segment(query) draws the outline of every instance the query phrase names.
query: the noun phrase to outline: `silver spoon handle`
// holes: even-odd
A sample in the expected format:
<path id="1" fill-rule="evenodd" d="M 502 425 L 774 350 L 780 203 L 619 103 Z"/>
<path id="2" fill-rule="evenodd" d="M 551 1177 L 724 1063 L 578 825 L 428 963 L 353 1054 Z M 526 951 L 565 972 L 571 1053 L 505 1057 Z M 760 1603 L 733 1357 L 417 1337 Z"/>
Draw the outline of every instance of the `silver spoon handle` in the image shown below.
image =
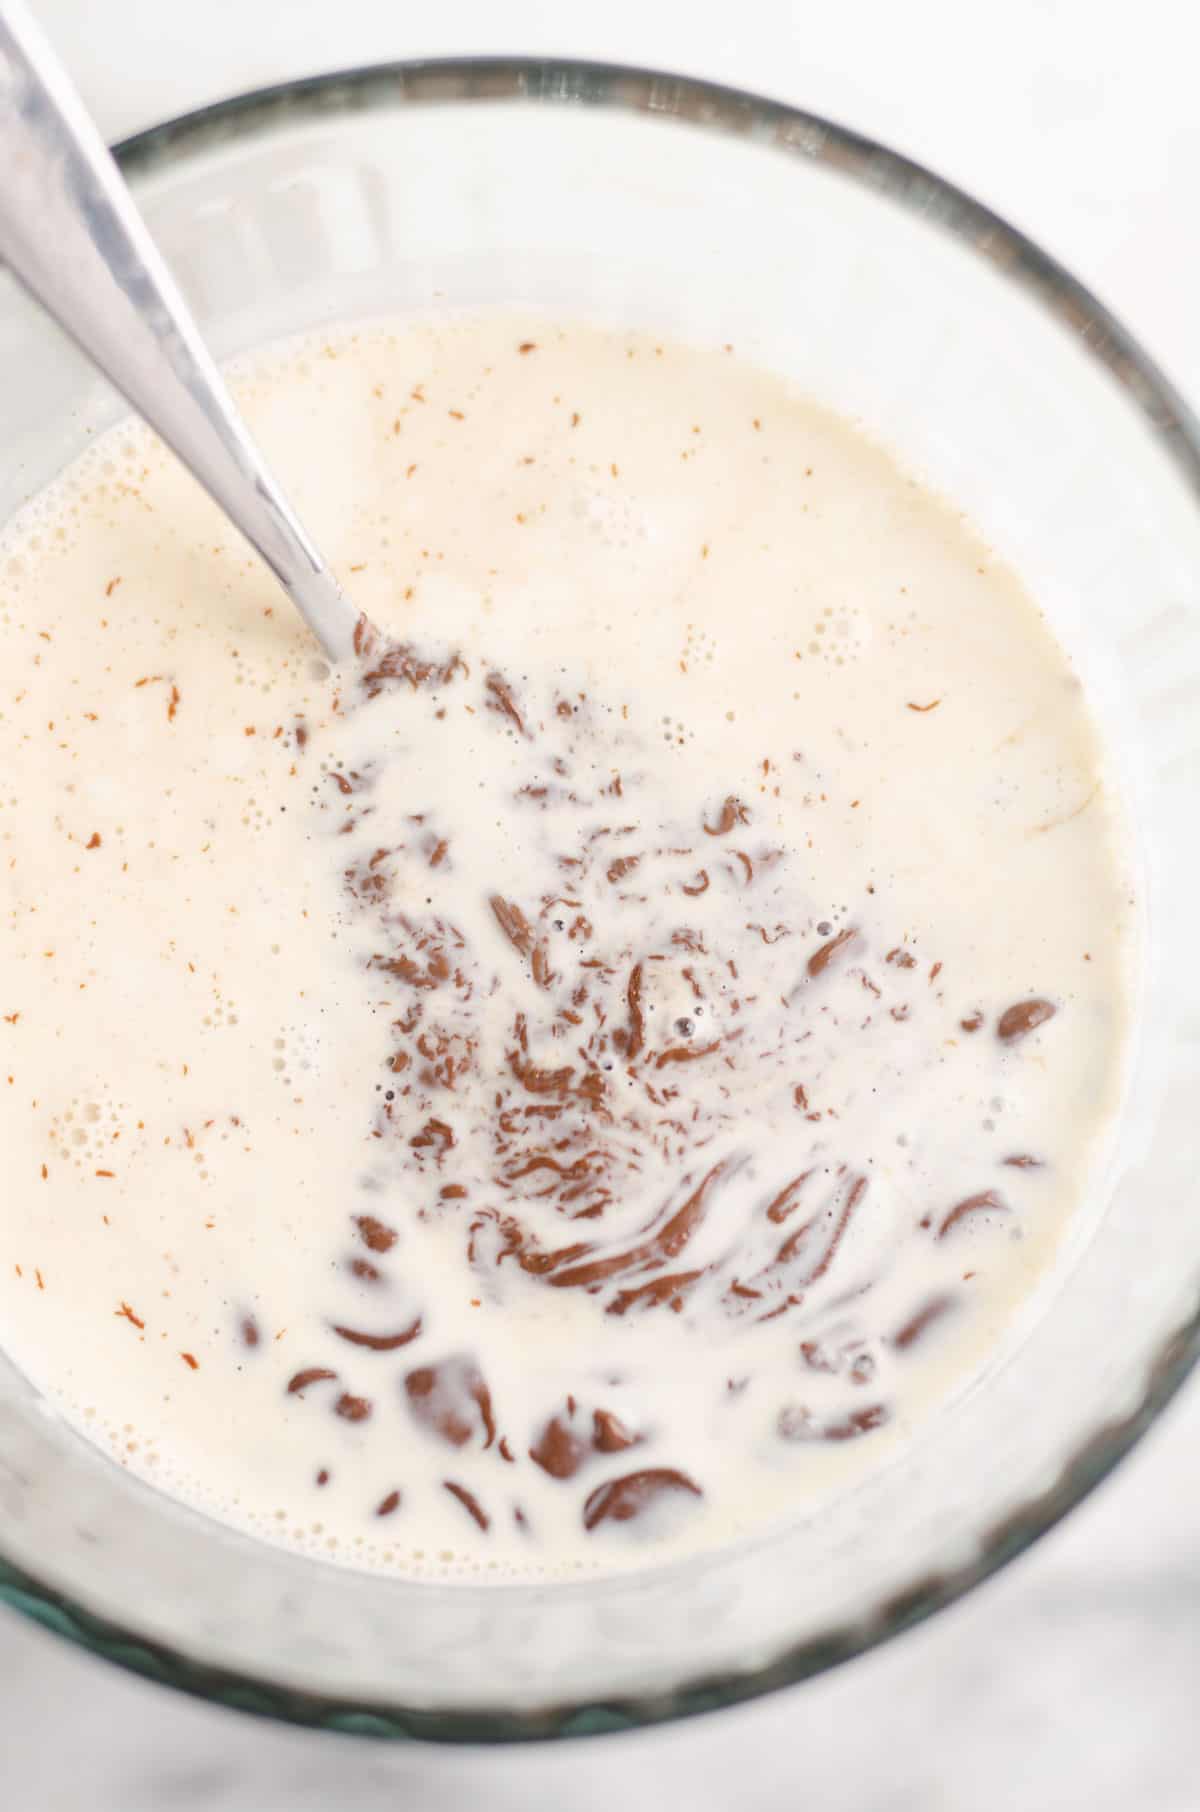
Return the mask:
<path id="1" fill-rule="evenodd" d="M 271 568 L 332 661 L 350 653 L 357 615 L 292 512 L 246 430 L 176 285 L 136 209 L 113 160 L 62 67 L 22 5 L 0 5 L 0 257 L 186 465 Z"/>

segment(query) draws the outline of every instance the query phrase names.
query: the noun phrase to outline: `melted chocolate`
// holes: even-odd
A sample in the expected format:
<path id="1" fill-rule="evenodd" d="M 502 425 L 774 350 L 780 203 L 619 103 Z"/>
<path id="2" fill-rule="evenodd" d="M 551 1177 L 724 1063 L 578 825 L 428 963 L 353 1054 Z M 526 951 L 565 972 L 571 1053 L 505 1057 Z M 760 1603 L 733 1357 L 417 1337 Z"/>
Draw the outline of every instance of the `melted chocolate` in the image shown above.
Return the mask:
<path id="1" fill-rule="evenodd" d="M 451 840 L 422 808 L 375 828 L 366 850 L 343 866 L 346 895 L 375 940 L 365 967 L 377 978 L 392 1042 L 370 1129 L 381 1156 L 364 1186 L 404 1190 L 415 1216 L 457 1223 L 480 1296 L 503 1301 L 514 1277 L 536 1290 L 574 1293 L 611 1318 L 666 1314 L 758 1323 L 811 1316 L 860 1217 L 877 1213 L 867 1169 L 838 1146 L 838 1103 L 822 1096 L 821 1040 L 883 1024 L 953 1047 L 952 1032 L 984 1025 L 977 1009 L 955 1022 L 931 987 L 944 965 L 919 960 L 907 944 L 821 919 L 799 981 L 788 941 L 813 920 L 785 915 L 802 888 L 736 793 L 696 809 L 691 825 L 666 837 L 639 815 L 637 770 L 595 759 L 596 719 L 583 695 L 537 702 L 494 669 L 473 680 L 463 660 L 381 642 L 363 630 L 361 695 L 368 702 L 388 687 L 457 689 L 476 718 L 537 751 L 536 778 L 514 785 L 512 813 L 555 811 L 559 852 L 550 867 L 485 895 L 494 936 L 477 950 L 440 909 L 430 872 L 451 866 Z M 656 1454 L 657 1431 L 641 1432 L 550 1380 L 545 1415 L 525 1454 L 499 1438 L 490 1389 L 472 1352 L 460 1351 L 403 1372 L 403 1401 L 415 1423 L 451 1449 L 494 1450 L 505 1465 L 531 1464 L 564 1487 L 638 1443 Z M 881 1345 L 864 1337 L 847 1307 L 831 1331 L 805 1333 L 792 1350 L 816 1390 L 858 1393 L 879 1378 Z M 702 1497 L 703 1486 L 684 1471 L 654 1465 L 598 1483 L 581 1505 L 585 1529 L 629 1520 L 662 1496 Z M 746 1078 L 813 1126 L 806 1163 L 772 1175 L 769 1153 L 751 1150 L 739 1088 Z M 890 1418 L 887 1402 L 851 1407 L 789 1405 L 777 1417 L 781 1440 L 842 1442 L 867 1436 Z M 368 763 L 332 770 L 344 833 L 374 810 L 378 771 Z M 383 1357 L 429 1338 L 419 1312 L 378 1333 L 330 1320 L 340 1341 Z M 995 1190 L 983 1188 L 919 1223 L 941 1241 L 966 1222 L 1011 1211 Z M 881 1347 L 905 1356 L 957 1302 L 950 1290 L 929 1298 Z M 998 1017 L 997 1039 L 1011 1044 L 1053 1016 L 1049 1001 L 1029 998 Z M 620 1217 L 653 1160 L 667 1180 L 657 1209 L 631 1228 Z M 397 1246 L 398 1227 L 366 1213 L 353 1218 L 360 1242 L 378 1258 Z M 466 1485 L 442 1481 L 483 1531 L 491 1518 Z M 372 1400 L 343 1392 L 333 1410 L 351 1422 L 369 1419 Z M 348 1268 L 362 1283 L 392 1287 L 376 1263 L 355 1257 Z M 291 1379 L 291 1394 L 337 1374 L 312 1367 Z M 376 1513 L 390 1515 L 401 1499 L 393 1490 Z M 849 1304 L 873 1287 L 869 1277 L 843 1299 Z M 601 787 L 581 777 L 606 770 L 613 777 Z M 751 1383 L 751 1371 L 729 1381 L 731 1393 Z M 1002 1161 L 1015 1170 L 1036 1162 L 1016 1155 Z M 460 863 L 471 855 L 455 832 Z"/>

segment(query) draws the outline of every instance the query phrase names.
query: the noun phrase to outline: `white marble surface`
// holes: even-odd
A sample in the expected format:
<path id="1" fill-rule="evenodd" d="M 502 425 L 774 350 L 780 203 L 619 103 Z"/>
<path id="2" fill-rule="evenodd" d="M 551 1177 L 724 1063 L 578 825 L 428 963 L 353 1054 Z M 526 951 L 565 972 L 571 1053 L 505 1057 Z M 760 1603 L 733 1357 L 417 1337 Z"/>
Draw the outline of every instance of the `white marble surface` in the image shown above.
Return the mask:
<path id="1" fill-rule="evenodd" d="M 671 1730 L 552 1751 L 441 1753 L 275 1729 L 179 1699 L 85 1658 L 5 1613 L 0 1619 L 0 1805 L 54 1812 L 290 1812 L 468 1808 L 650 1811 L 670 1799 L 706 1812 L 806 1807 L 830 1812 L 1196 1812 L 1200 1794 L 1200 1381 L 1193 1383 L 1116 1478 L 1035 1551 L 970 1600 L 877 1654 L 791 1694 Z M 886 139 L 951 175 L 1047 243 L 1114 307 L 1193 397 L 1200 397 L 1200 125 L 1194 97 L 1200 18 L 1187 0 L 1014 0 L 984 9 L 954 0 L 744 0 L 729 9 L 677 1 L 451 0 L 419 11 L 386 0 L 50 0 L 36 1 L 110 137 L 225 93 L 289 75 L 386 56 L 491 50 L 557 51 L 655 63 L 776 92 Z"/>

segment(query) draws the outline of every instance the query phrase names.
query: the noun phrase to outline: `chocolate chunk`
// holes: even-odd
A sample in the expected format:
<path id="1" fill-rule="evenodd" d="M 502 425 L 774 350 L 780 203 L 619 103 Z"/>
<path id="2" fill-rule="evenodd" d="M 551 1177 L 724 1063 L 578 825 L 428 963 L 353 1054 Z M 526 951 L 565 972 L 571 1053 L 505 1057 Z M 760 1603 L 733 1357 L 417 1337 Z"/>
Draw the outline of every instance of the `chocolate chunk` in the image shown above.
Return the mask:
<path id="1" fill-rule="evenodd" d="M 613 1412 L 601 1409 L 594 1411 L 592 1444 L 597 1451 L 603 1453 L 613 1453 L 621 1451 L 637 1443 L 642 1438 L 630 1432 Z"/>
<path id="2" fill-rule="evenodd" d="M 287 1386 L 287 1394 L 302 1394 L 306 1387 L 316 1382 L 336 1379 L 338 1375 L 335 1371 L 320 1367 L 310 1367 L 297 1372 L 290 1380 Z"/>
<path id="3" fill-rule="evenodd" d="M 711 836 L 721 836 L 727 834 L 738 824 L 749 823 L 750 815 L 747 809 L 738 798 L 729 795 L 724 801 L 716 823 L 712 826 L 702 820 L 702 827 L 705 833 Z"/>
<path id="4" fill-rule="evenodd" d="M 839 1443 L 856 1438 L 881 1426 L 890 1419 L 890 1413 L 883 1404 L 874 1404 L 854 1412 L 845 1419 L 819 1422 L 806 1406 L 792 1404 L 781 1410 L 776 1425 L 779 1437 L 790 1442 L 807 1442 L 822 1441 Z"/>
<path id="5" fill-rule="evenodd" d="M 409 1326 L 392 1334 L 377 1334 L 355 1330 L 343 1325 L 334 1325 L 333 1331 L 337 1336 L 351 1344 L 382 1352 L 394 1351 L 406 1345 L 419 1336 L 422 1329 L 422 1319 L 418 1316 Z"/>
<path id="6" fill-rule="evenodd" d="M 977 1212 L 1007 1212 L 1009 1206 L 995 1190 L 987 1189 L 957 1203 L 947 1214 L 939 1227 L 937 1237 L 944 1238 L 951 1229 L 965 1218 Z"/>
<path id="7" fill-rule="evenodd" d="M 621 857 L 614 860 L 607 870 L 607 878 L 610 884 L 616 884 L 636 869 L 641 859 L 639 855 L 627 857 Z"/>
<path id="8" fill-rule="evenodd" d="M 839 950 L 858 936 L 857 930 L 853 928 L 845 928 L 819 947 L 807 961 L 807 973 L 810 979 L 822 974 Z"/>
<path id="9" fill-rule="evenodd" d="M 372 1405 L 369 1399 L 344 1392 L 334 1405 L 335 1412 L 338 1416 L 355 1423 L 366 1420 L 372 1412 Z"/>
<path id="10" fill-rule="evenodd" d="M 996 1029 L 998 1038 L 1003 1042 L 1012 1042 L 1024 1037 L 1054 1016 L 1057 1009 L 1052 1003 L 1044 999 L 1035 998 L 1016 1003 L 1008 1008 L 999 1018 Z"/>
<path id="11" fill-rule="evenodd" d="M 516 704 L 510 685 L 498 672 L 491 672 L 485 681 L 486 701 L 488 707 L 513 724 L 520 736 L 528 738 L 528 733 L 521 713 Z"/>
<path id="12" fill-rule="evenodd" d="M 406 1375 L 404 1384 L 411 1412 L 419 1423 L 454 1447 L 464 1447 L 478 1431 L 484 1433 L 483 1447 L 489 1447 L 495 1438 L 496 1428 L 489 1389 L 473 1360 L 463 1355 L 453 1355 L 436 1365 L 417 1368 Z"/>
<path id="13" fill-rule="evenodd" d="M 872 1431 L 890 1421 L 890 1412 L 881 1404 L 875 1404 L 853 1413 L 845 1420 L 826 1424 L 822 1437 L 829 1442 L 842 1442 Z"/>
<path id="14" fill-rule="evenodd" d="M 479 1503 L 478 1499 L 466 1487 L 446 1479 L 443 1483 L 445 1489 L 455 1497 L 466 1509 L 481 1530 L 486 1531 L 490 1525 L 490 1518 Z"/>
<path id="15" fill-rule="evenodd" d="M 953 1298 L 944 1294 L 933 1297 L 914 1313 L 891 1337 L 891 1346 L 898 1350 L 907 1350 L 917 1343 L 929 1327 L 942 1318 L 953 1305 Z"/>
<path id="16" fill-rule="evenodd" d="M 364 1242 L 370 1250 L 380 1253 L 387 1252 L 395 1243 L 398 1236 L 396 1232 L 374 1216 L 367 1215 L 355 1217 L 355 1223 Z"/>
<path id="17" fill-rule="evenodd" d="M 572 1477 L 587 1457 L 586 1443 L 557 1415 L 547 1421 L 529 1452 L 529 1457 L 552 1477 L 562 1480 Z"/>
<path id="18" fill-rule="evenodd" d="M 528 957 L 533 949 L 534 941 L 534 930 L 518 905 L 497 894 L 490 897 L 489 903 L 497 923 L 507 939 L 520 955 Z"/>
<path id="19" fill-rule="evenodd" d="M 686 1474 L 674 1469 L 652 1468 L 629 1474 L 600 1486 L 588 1496 L 583 1508 L 583 1522 L 586 1530 L 591 1531 L 604 1521 L 624 1522 L 633 1519 L 656 1500 L 666 1495 L 685 1493 L 700 1499 L 704 1493 Z"/>

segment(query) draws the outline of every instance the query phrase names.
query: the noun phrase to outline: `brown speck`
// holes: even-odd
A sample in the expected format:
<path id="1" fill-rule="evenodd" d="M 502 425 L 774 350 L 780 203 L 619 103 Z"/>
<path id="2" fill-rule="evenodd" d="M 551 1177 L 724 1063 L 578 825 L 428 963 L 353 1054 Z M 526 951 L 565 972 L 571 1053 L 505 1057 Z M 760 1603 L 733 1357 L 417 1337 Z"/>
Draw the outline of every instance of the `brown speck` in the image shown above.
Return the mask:
<path id="1" fill-rule="evenodd" d="M 105 587 L 105 596 L 110 598 L 122 581 L 122 577 L 118 575 L 108 581 Z"/>
<path id="2" fill-rule="evenodd" d="M 377 1517 L 385 1517 L 391 1514 L 399 1507 L 401 1500 L 401 1494 L 399 1490 L 393 1488 L 381 1501 L 374 1513 Z"/>
<path id="3" fill-rule="evenodd" d="M 197 1359 L 189 1352 L 180 1352 L 180 1356 L 192 1371 L 200 1369 Z"/>
<path id="4" fill-rule="evenodd" d="M 526 341 L 519 344 L 518 349 L 519 354 L 526 355 L 536 349 L 536 343 L 531 341 Z"/>
<path id="5" fill-rule="evenodd" d="M 126 1319 L 139 1330 L 144 1329 L 145 1323 L 134 1311 L 127 1302 L 122 1301 L 118 1309 L 114 1314 L 118 1317 Z"/>
<path id="6" fill-rule="evenodd" d="M 95 849 L 101 847 L 102 838 L 98 832 L 93 832 L 85 847 L 89 850 Z"/>
<path id="7" fill-rule="evenodd" d="M 921 704 L 910 701 L 907 704 L 907 708 L 911 711 L 919 713 L 925 713 L 930 712 L 939 706 L 942 701 L 938 698 L 926 704 Z"/>
<path id="8" fill-rule="evenodd" d="M 103 1178 L 112 1178 L 116 1175 L 111 1169 L 97 1169 L 94 1174 L 98 1177 Z"/>

